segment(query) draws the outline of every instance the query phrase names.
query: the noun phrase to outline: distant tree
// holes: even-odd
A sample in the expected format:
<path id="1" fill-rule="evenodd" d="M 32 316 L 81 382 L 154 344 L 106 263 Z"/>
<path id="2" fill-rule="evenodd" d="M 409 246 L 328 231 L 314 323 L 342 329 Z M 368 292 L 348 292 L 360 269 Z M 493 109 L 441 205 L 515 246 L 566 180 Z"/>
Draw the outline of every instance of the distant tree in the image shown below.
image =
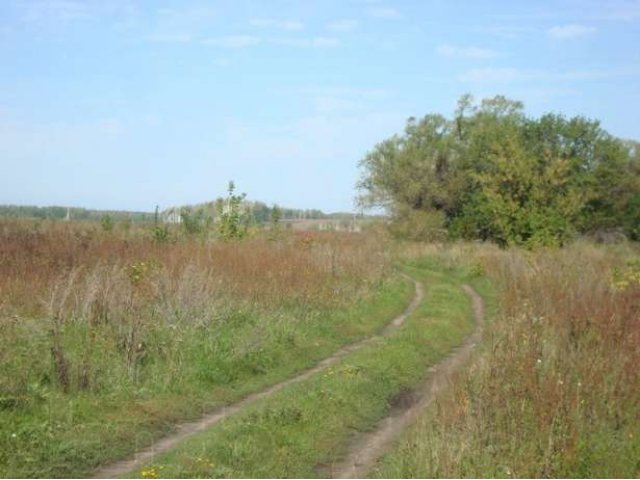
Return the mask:
<path id="1" fill-rule="evenodd" d="M 101 219 L 101 223 L 102 229 L 106 232 L 110 232 L 113 230 L 114 222 L 113 218 L 108 214 L 104 214 Z"/>
<path id="2" fill-rule="evenodd" d="M 272 235 L 276 236 L 280 234 L 281 230 L 281 225 L 282 211 L 277 205 L 273 205 L 271 209 L 270 216 L 270 230 Z"/>
<path id="3" fill-rule="evenodd" d="M 207 226 L 211 224 L 212 221 L 205 215 L 204 209 L 200 208 L 195 210 L 185 207 L 183 207 L 180 212 L 181 224 L 184 230 L 188 235 L 192 235 L 202 233 L 206 230 Z"/>
<path id="4" fill-rule="evenodd" d="M 231 180 L 228 185 L 228 193 L 226 201 L 217 203 L 218 211 L 218 234 L 220 238 L 227 240 L 239 239 L 244 238 L 247 234 L 250 221 L 250 218 L 246 211 L 243 209 L 242 204 L 247 194 L 235 195 L 235 184 Z"/>

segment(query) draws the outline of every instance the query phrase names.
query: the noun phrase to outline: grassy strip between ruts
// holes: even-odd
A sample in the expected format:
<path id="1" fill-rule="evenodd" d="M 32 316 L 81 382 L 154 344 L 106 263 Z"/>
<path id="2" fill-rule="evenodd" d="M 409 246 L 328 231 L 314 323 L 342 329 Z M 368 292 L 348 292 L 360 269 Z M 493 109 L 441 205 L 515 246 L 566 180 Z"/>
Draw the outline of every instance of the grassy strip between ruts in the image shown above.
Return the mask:
<path id="1" fill-rule="evenodd" d="M 328 476 L 331 464 L 344 454 L 355 431 L 369 430 L 388 413 L 389 409 L 423 379 L 429 366 L 436 363 L 473 330 L 469 300 L 458 284 L 463 280 L 470 280 L 468 271 L 448 269 L 431 260 L 422 260 L 405 267 L 407 272 L 425 284 L 427 292 L 425 299 L 403 327 L 389 336 L 346 357 L 344 361 L 299 384 L 291 386 L 183 443 L 180 447 L 130 475 L 146 478 L 165 477 L 234 477 L 238 478 L 265 477 L 305 477 Z M 483 284 L 481 278 L 474 283 Z"/>
<path id="2" fill-rule="evenodd" d="M 271 324 L 274 330 L 263 343 L 267 349 L 261 352 L 272 360 L 268 371 L 248 370 L 233 381 L 222 384 L 195 382 L 187 389 L 163 392 L 145 392 L 127 397 L 106 398 L 97 394 L 75 395 L 71 398 L 55 392 L 47 392 L 45 401 L 26 409 L 0 411 L 2 422 L 0 429 L 7 443 L 0 454 L 0 477 L 79 477 L 89 475 L 98 466 L 128 455 L 172 430 L 176 423 L 196 418 L 205 412 L 237 400 L 250 393 L 282 380 L 330 355 L 343 345 L 357 341 L 378 331 L 406 308 L 415 293 L 411 282 L 395 277 L 379 285 L 374 295 L 367 296 L 343 311 L 329 310 L 311 312 L 313 319 L 301 318 L 293 340 L 279 333 L 278 318 L 261 317 L 258 312 L 252 314 L 267 330 Z M 216 341 L 231 343 L 241 341 L 244 329 L 232 329 L 228 332 L 218 331 Z M 207 341 L 203 338 L 201 333 L 199 342 Z M 227 336 L 226 340 L 219 337 L 223 334 Z"/>

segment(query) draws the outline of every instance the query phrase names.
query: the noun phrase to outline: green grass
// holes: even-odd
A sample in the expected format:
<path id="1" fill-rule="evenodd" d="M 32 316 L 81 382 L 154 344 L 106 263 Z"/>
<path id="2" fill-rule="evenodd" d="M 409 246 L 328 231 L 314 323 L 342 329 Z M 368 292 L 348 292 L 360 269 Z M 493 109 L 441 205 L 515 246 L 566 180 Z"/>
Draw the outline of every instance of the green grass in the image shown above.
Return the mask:
<path id="1" fill-rule="evenodd" d="M 423 260 L 406 266 L 406 272 L 426 283 L 426 299 L 398 331 L 348 356 L 340 363 L 299 384 L 290 386 L 186 441 L 175 450 L 156 459 L 155 463 L 129 474 L 133 476 L 194 477 L 198 478 L 223 477 L 249 478 L 262 477 L 325 477 L 328 473 L 326 466 L 340 459 L 355 432 L 370 429 L 389 412 L 394 398 L 419 384 L 430 366 L 436 363 L 473 330 L 469 300 L 460 287 L 459 282 L 474 272 L 452 269 L 431 260 Z"/>
<path id="2" fill-rule="evenodd" d="M 13 379 L 19 373 L 25 377 L 15 384 L 23 386 L 20 394 L 0 393 L 0 477 L 80 477 L 88 475 L 98 466 L 126 456 L 172 430 L 176 423 L 199 417 L 203 413 L 284 379 L 324 358 L 342 346 L 379 331 L 391 319 L 405 309 L 413 295 L 413 285 L 406 280 L 396 277 L 379 284 L 373 293 L 339 309 L 291 305 L 271 313 L 233 307 L 222 312 L 206 313 L 204 317 L 172 325 L 156 317 L 145 340 L 145 356 L 131 381 L 125 363 L 111 354 L 117 346 L 108 344 L 106 339 L 114 336 L 97 334 L 92 348 L 97 367 L 109 364 L 101 377 L 101 383 L 90 390 L 62 393 L 50 376 L 48 322 L 22 318 L 1 324 L 2 334 L 15 339 L 11 353 L 0 367 L 0 378 Z M 65 325 L 64 338 L 66 351 L 73 359 L 82 359 L 82 349 L 77 345 L 86 345 L 86 325 L 70 322 Z"/>
<path id="3" fill-rule="evenodd" d="M 523 251 L 515 250 L 501 251 L 485 245 L 453 247 L 441 256 L 479 262 L 495 289 L 493 305 L 501 305 L 499 311 L 489 317 L 482 343 L 467 368 L 454 378 L 450 388 L 442 393 L 437 403 L 428 408 L 372 473 L 377 478 L 638 478 L 640 474 L 640 327 L 640 288 L 637 247 L 625 245 L 612 247 L 578 244 L 559 250 Z M 620 272 L 627 272 L 627 285 L 620 285 Z"/>

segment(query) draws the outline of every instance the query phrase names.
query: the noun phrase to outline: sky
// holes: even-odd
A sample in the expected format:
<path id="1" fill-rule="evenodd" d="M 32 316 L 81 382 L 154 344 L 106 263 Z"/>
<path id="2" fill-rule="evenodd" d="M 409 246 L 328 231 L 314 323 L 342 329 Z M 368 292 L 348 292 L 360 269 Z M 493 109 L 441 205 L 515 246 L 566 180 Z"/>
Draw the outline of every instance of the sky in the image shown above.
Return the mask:
<path id="1" fill-rule="evenodd" d="M 598 119 L 612 135 L 640 140 L 640 1 L 614 0 L 502 1 L 280 0 L 182 1 L 146 0 L 0 0 L 0 204 L 57 205 L 105 209 L 144 210 L 208 201 L 225 194 L 229 179 L 251 199 L 294 208 L 319 208 L 326 212 L 354 210 L 359 160 L 380 141 L 403 130 L 406 119 L 436 112 L 450 117 L 461 94 L 470 93 L 479 99 L 499 94 L 524 102 L 527 114 L 536 116 L 549 111 Z"/>

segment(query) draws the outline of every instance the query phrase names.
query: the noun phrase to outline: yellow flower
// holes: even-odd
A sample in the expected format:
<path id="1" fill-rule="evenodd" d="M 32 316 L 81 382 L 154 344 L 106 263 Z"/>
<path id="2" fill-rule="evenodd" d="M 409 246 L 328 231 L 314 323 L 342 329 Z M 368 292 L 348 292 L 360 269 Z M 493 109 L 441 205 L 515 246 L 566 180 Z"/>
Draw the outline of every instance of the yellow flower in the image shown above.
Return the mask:
<path id="1" fill-rule="evenodd" d="M 144 478 L 158 478 L 158 472 L 156 468 L 154 467 L 149 467 L 149 468 L 141 470 L 141 476 Z"/>

